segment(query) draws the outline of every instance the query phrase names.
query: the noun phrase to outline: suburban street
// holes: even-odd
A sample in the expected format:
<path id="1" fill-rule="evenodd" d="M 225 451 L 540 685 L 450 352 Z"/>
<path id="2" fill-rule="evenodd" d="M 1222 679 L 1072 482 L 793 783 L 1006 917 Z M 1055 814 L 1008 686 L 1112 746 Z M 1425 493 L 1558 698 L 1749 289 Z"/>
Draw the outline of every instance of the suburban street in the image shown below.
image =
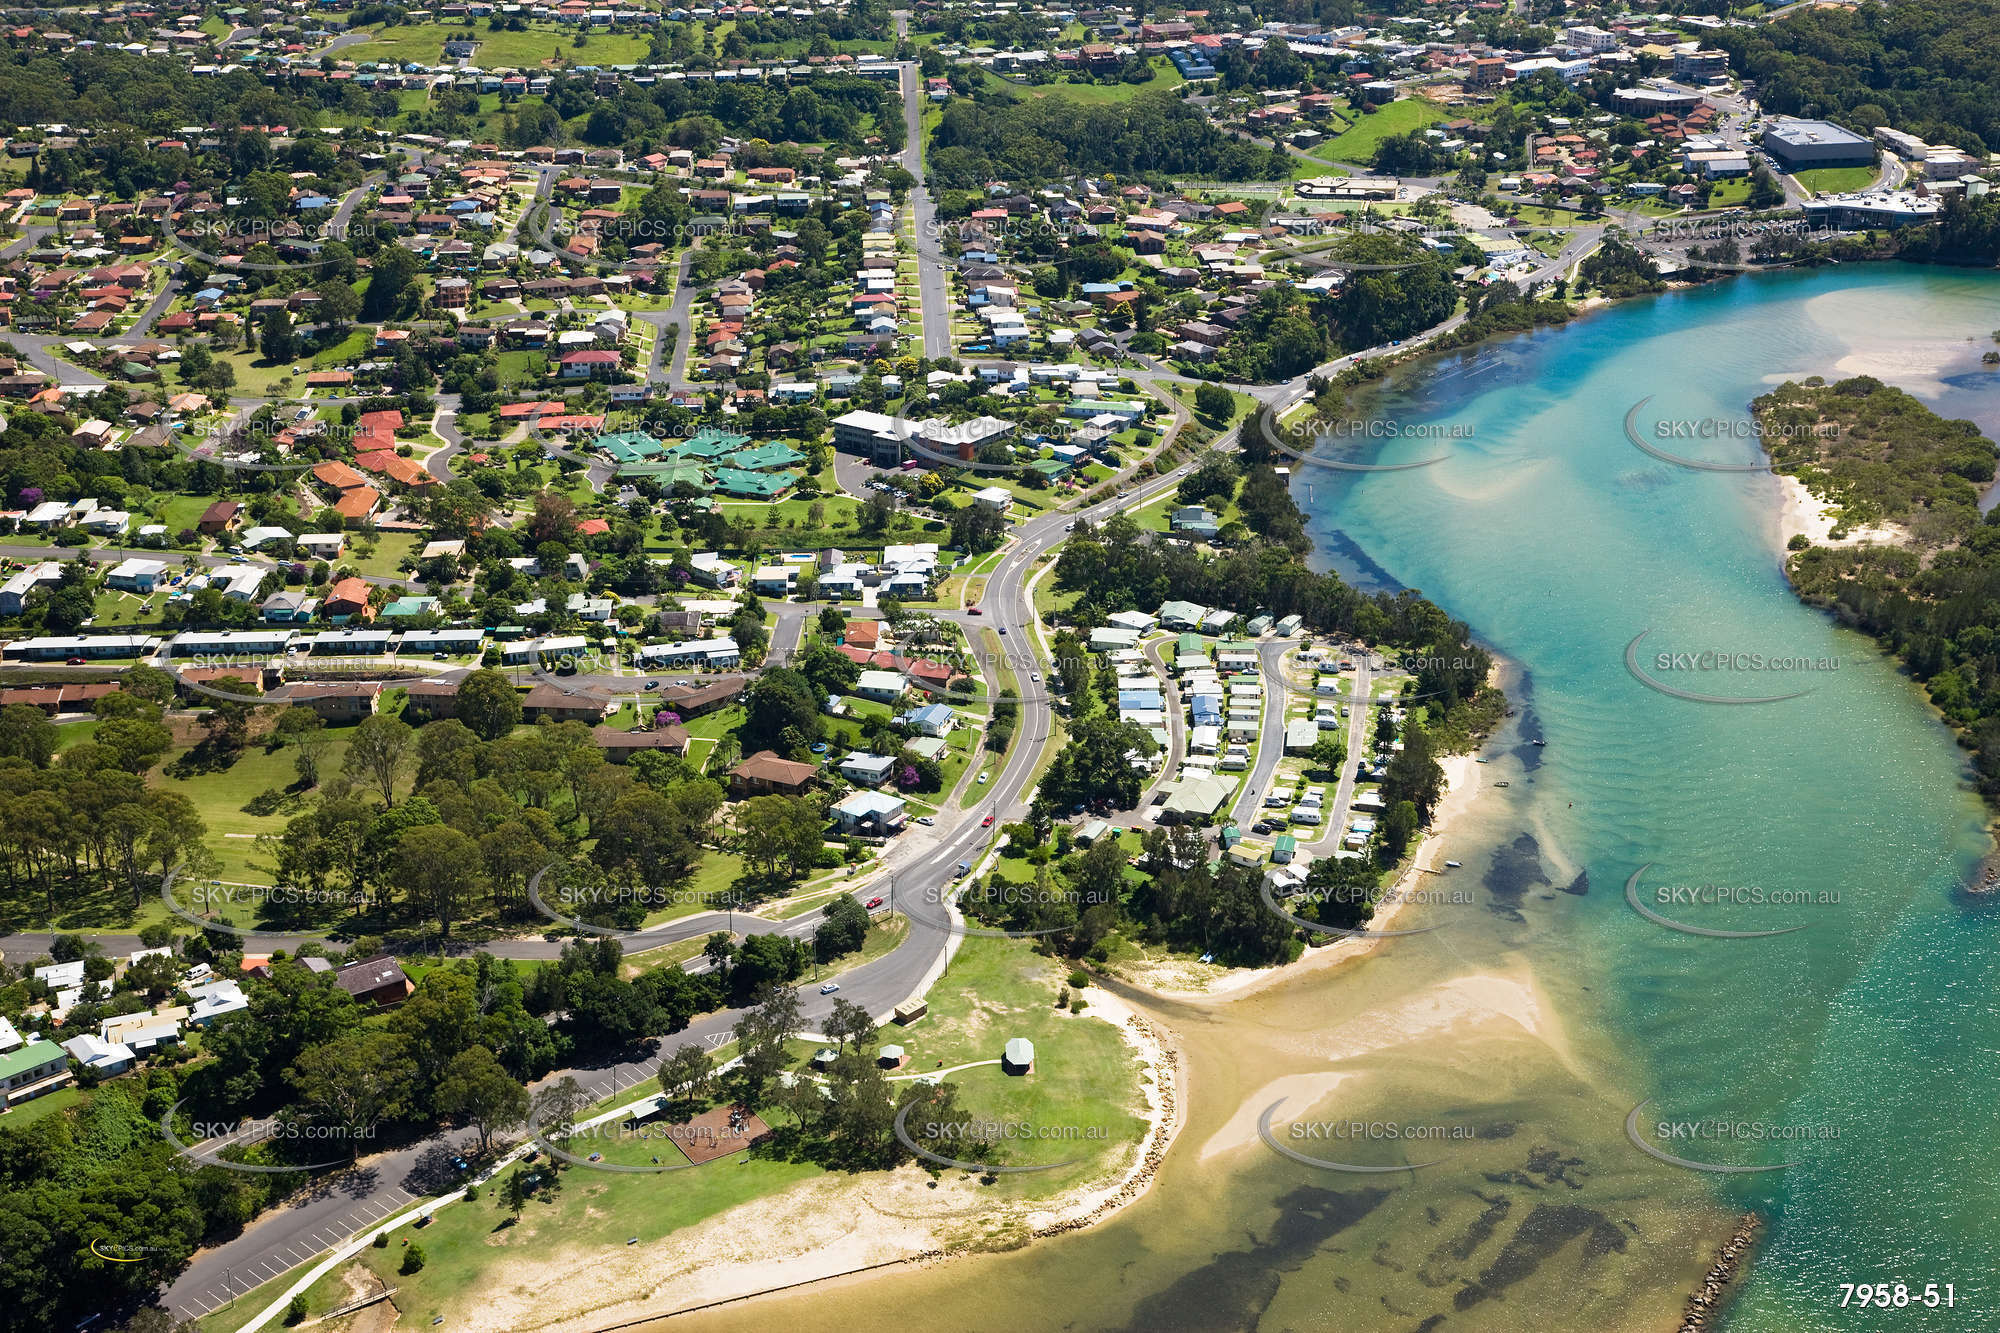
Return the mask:
<path id="1" fill-rule="evenodd" d="M 876 874 L 855 883 L 855 893 L 880 892 L 910 922 L 907 937 L 891 954 L 842 975 L 842 996 L 885 1021 L 896 1004 L 924 992 L 942 970 L 954 937 L 949 895 L 959 861 L 977 861 L 995 834 L 980 821 L 990 811 L 998 825 L 1025 813 L 1031 780 L 1054 721 L 1047 691 L 1024 691 L 1014 740 L 984 799 L 952 829 L 911 829 L 889 850 Z M 258 1218 L 238 1238 L 198 1254 L 164 1296 L 177 1317 L 197 1317 L 246 1289 L 317 1255 L 420 1196 L 424 1184 L 412 1176 L 426 1152 L 463 1143 L 467 1131 L 438 1134 L 367 1163 Z M 1177 478 L 1164 475 L 1090 510 L 1047 512 L 1018 527 L 1007 553 L 986 584 L 984 621 L 1018 649 L 1032 641 L 1035 619 L 1025 585 L 1038 559 L 1062 540 L 1066 523 L 1103 519 L 1176 486 Z M 601 1066 L 557 1072 L 574 1076 L 594 1100 L 611 1096 L 655 1079 L 661 1057 L 684 1044 L 724 1045 L 741 1011 L 725 1010 L 699 1018 L 685 1030 L 661 1039 L 656 1050 Z M 627 949 L 660 945 L 701 936 L 727 924 L 717 913 L 680 919 L 641 934 Z M 527 939 L 480 946 L 502 958 L 550 958 L 560 954 L 560 940 Z M 805 617 L 780 614 L 770 650 L 774 661 L 788 657 L 801 638 Z M 738 930 L 763 926 L 794 936 L 809 935 L 818 925 L 818 911 L 777 923 L 738 918 Z M 830 1013 L 831 1001 L 808 986 L 803 999 L 808 1027 Z M 24 935 L 1 941 L 11 957 L 17 947 L 45 953 L 46 939 Z M 941 301 L 924 309 L 927 339 L 935 321 L 949 321 Z M 253 947 L 296 947 L 296 936 L 257 937 Z M 115 936 L 104 941 L 108 951 L 118 951 L 126 942 Z"/>
<path id="2" fill-rule="evenodd" d="M 964 627 L 976 658 L 988 658 L 981 629 L 994 630 L 1022 687 L 1015 738 L 981 800 L 952 827 L 911 828 L 891 846 L 876 869 L 853 883 L 855 894 L 880 894 L 910 922 L 907 937 L 892 953 L 841 975 L 842 996 L 885 1021 L 896 1004 L 925 992 L 943 970 L 955 937 L 955 914 L 949 903 L 959 862 L 978 862 L 1001 824 L 1026 814 L 1031 785 L 1055 720 L 1048 689 L 1027 687 L 1030 661 L 1047 670 L 1028 587 L 1042 557 L 1062 542 L 1067 527 L 1140 507 L 1178 485 L 1178 473 L 1169 470 L 1089 508 L 1052 508 L 1016 524 L 999 565 L 987 576 L 978 619 L 946 613 Z M 237 1238 L 199 1254 L 165 1295 L 177 1317 L 198 1317 L 238 1294 L 327 1250 L 438 1187 L 421 1168 L 442 1149 L 458 1150 L 470 1131 L 436 1134 L 363 1163 L 258 1218 Z M 631 1090 L 654 1080 L 661 1058 L 685 1043 L 724 1046 L 741 1011 L 725 1010 L 702 1017 L 650 1048 L 610 1062 L 565 1071 L 595 1100 Z M 1278 666 L 1291 641 L 1267 640 L 1259 648 L 1267 689 L 1258 755 L 1233 808 L 1239 824 L 1250 822 L 1283 752 L 1285 687 Z M 681 386 L 692 339 L 689 252 L 682 259 L 672 309 L 643 317 L 658 330 L 681 330 L 671 365 L 656 352 L 647 378 Z M 903 160 L 920 183 L 909 198 L 918 237 L 935 239 L 935 213 L 922 181 L 920 81 L 914 63 L 901 68 L 909 139 Z M 951 354 L 949 291 L 942 263 L 919 263 L 925 353 L 936 358 Z M 691 939 L 733 924 L 723 914 L 707 913 L 658 925 L 627 940 L 628 952 Z M 768 661 L 786 662 L 802 641 L 810 608 L 778 609 Z M 503 959 L 548 959 L 560 954 L 561 939 L 527 938 L 478 945 Z M 457 403 L 441 402 L 437 431 L 448 444 L 428 461 L 433 476 L 448 477 L 450 458 L 464 445 L 453 420 Z M 734 929 L 808 936 L 822 915 L 816 911 L 780 921 L 738 915 Z M 1560 254 L 1537 265 L 1537 277 L 1564 271 L 1598 242 L 1601 228 L 1574 234 Z M 1304 375 L 1282 384 L 1246 390 L 1261 404 L 1292 405 L 1308 394 Z M 1313 371 L 1324 376 L 1361 357 L 1408 350 L 1458 325 L 1457 315 L 1399 349 L 1380 348 L 1337 359 Z M 47 934 L 9 936 L 0 949 L 11 960 L 46 952 Z M 808 1029 L 828 1014 L 832 1002 L 807 986 L 803 1000 Z M 1357 744 L 1352 744 L 1335 809 L 1343 813 L 1352 794 Z M 252 949 L 297 947 L 299 935 L 254 936 Z M 1169 375 L 1154 368 L 1131 372 L 1155 395 Z M 102 941 L 108 953 L 130 952 L 137 938 L 109 936 Z M 37 559 L 45 549 L 0 546 L 0 553 Z M 1210 447 L 1233 450 L 1239 431 L 1232 428 Z M 1368 709 L 1356 708 L 1351 733 L 1357 737 Z M 1184 407 L 1173 405 L 1176 428 L 1190 419 Z M 97 557 L 119 559 L 142 552 L 99 551 Z M 60 377 L 76 383 L 83 373 L 65 365 Z M 31 359 L 47 350 L 24 338 Z M 1176 724 L 1172 761 L 1184 746 Z M 204 556 L 204 564 L 230 563 L 230 557 Z M 980 826 L 985 815 L 994 815 L 995 829 Z"/>

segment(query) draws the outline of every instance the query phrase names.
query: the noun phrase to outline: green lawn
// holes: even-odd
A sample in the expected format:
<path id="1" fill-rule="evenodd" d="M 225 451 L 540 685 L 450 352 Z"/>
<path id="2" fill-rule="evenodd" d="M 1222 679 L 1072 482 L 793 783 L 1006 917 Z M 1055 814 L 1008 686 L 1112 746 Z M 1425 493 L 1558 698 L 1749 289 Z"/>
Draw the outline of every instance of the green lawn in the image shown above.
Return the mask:
<path id="1" fill-rule="evenodd" d="M 318 367 L 336 366 L 363 356 L 371 349 L 372 335 L 365 329 L 355 329 L 341 342 L 316 353 L 313 358 L 313 366 Z"/>
<path id="2" fill-rule="evenodd" d="M 1019 1078 L 988 1064 L 951 1074 L 970 1118 L 1029 1122 L 1039 1129 L 1092 1135 L 1065 1141 L 1007 1141 L 998 1156 L 1014 1166 L 1082 1157 L 1080 1164 L 1058 1170 L 1001 1176 L 983 1188 L 983 1195 L 1015 1202 L 1048 1196 L 1127 1165 L 1142 1129 L 1140 1071 L 1114 1026 L 1054 1008 L 1064 971 L 1022 941 L 968 939 L 932 993 L 932 1011 L 909 1028 L 886 1027 L 879 1040 L 906 1047 L 904 1075 L 998 1057 L 1006 1041 L 1020 1035 L 1036 1043 L 1035 1072 Z M 779 1161 L 751 1151 L 664 1175 L 564 1168 L 557 1188 L 538 1191 L 516 1222 L 502 1205 L 497 1181 L 482 1188 L 479 1199 L 442 1208 L 428 1228 L 391 1232 L 387 1247 L 364 1249 L 357 1259 L 398 1290 L 395 1300 L 405 1322 L 424 1328 L 440 1317 L 452 1326 L 472 1318 L 503 1263 L 587 1256 L 658 1244 L 683 1228 L 825 1174 L 812 1163 Z M 612 1162 L 644 1165 L 661 1151 L 658 1143 L 635 1139 L 592 1142 Z M 324 1279 L 307 1296 L 312 1314 L 322 1314 L 343 1298 L 344 1284 Z M 233 1317 L 206 1327 L 232 1329 L 278 1294 L 275 1287 L 259 1291 L 260 1301 L 238 1299 Z M 399 1274 L 406 1240 L 423 1248 L 427 1262 L 417 1275 Z M 813 1043 L 792 1043 L 793 1058 L 804 1059 Z"/>
<path id="3" fill-rule="evenodd" d="M 581 34 L 574 27 L 534 26 L 524 32 L 492 32 L 482 26 L 421 23 L 383 27 L 368 41 L 342 51 L 340 57 L 357 61 L 414 61 L 432 65 L 442 61 L 445 40 L 470 40 L 477 43 L 473 61 L 482 68 L 537 68 L 560 57 L 563 63 L 609 65 L 636 63 L 648 58 L 650 39 L 637 34 L 589 33 L 585 42 L 575 40 Z"/>
<path id="4" fill-rule="evenodd" d="M 1174 491 L 1169 491 L 1136 510 L 1128 511 L 1132 520 L 1140 529 L 1163 533 L 1169 531 L 1172 512 L 1183 506 Z M 1233 500 L 1220 503 L 1212 499 L 1202 502 L 1217 519 L 1219 526 L 1241 519 L 1242 515 Z"/>
<path id="5" fill-rule="evenodd" d="M 1816 193 L 1842 193 L 1860 190 L 1873 183 L 1877 175 L 1876 166 L 1854 166 L 1811 169 L 1795 173 L 1795 179 L 1802 185 Z"/>
<path id="6" fill-rule="evenodd" d="M 1715 184 L 1709 199 L 1709 208 L 1724 208 L 1746 203 L 1751 190 L 1751 181 L 1747 178 L 1720 181 Z"/>
<path id="7" fill-rule="evenodd" d="M 1446 119 L 1446 111 L 1432 102 L 1419 98 L 1404 98 L 1381 107 L 1371 114 L 1362 114 L 1352 129 L 1319 145 L 1317 150 L 1324 158 L 1355 162 L 1370 162 L 1378 145 L 1385 138 L 1410 132 Z"/>
<path id="8" fill-rule="evenodd" d="M 93 629 L 101 631 L 138 625 L 157 626 L 159 618 L 157 613 L 143 613 L 141 609 L 148 599 L 133 593 L 109 588 L 96 592 L 93 601 Z"/>
<path id="9" fill-rule="evenodd" d="M 156 773 L 153 778 L 193 801 L 208 830 L 205 846 L 214 859 L 211 874 L 176 885 L 175 898 L 190 909 L 200 901 L 220 919 L 243 927 L 259 924 L 256 904 L 243 897 L 231 902 L 221 889 L 211 898 L 198 892 L 208 877 L 230 884 L 270 885 L 275 879 L 269 859 L 257 850 L 258 835 L 282 832 L 286 821 L 305 807 L 301 796 L 283 794 L 297 779 L 289 750 L 267 752 L 261 743 L 252 743 L 228 767 L 169 781 Z M 61 910 L 50 923 L 45 904 L 37 894 L 19 894 L 9 900 L 9 924 L 16 929 L 136 929 L 151 922 L 173 920 L 156 893 L 141 893 L 137 903 L 121 888 L 104 888 L 85 893 L 73 891 L 61 901 Z M 334 728 L 322 768 L 323 778 L 338 773 L 347 745 L 348 729 Z M 83 741 L 94 723 L 65 724 L 58 732 L 65 746 Z M 269 813 L 257 814 L 246 808 L 263 795 L 270 801 Z"/>
<path id="10" fill-rule="evenodd" d="M 1224 429 L 1244 417 L 1255 413 L 1259 406 L 1258 400 L 1246 393 L 1230 390 L 1232 409 L 1230 417 L 1219 425 Z M 1167 387 L 1191 412 L 1195 412 L 1195 385 L 1175 381 L 1169 383 Z M 1216 425 L 1196 413 L 1196 419 L 1206 425 Z"/>
<path id="11" fill-rule="evenodd" d="M 374 538 L 376 545 L 373 553 L 366 556 L 358 554 L 358 543 L 351 543 L 348 550 L 339 563 L 352 566 L 363 576 L 390 577 L 403 577 L 399 564 L 406 558 L 412 556 L 420 549 L 421 538 L 419 534 L 404 532 L 381 532 Z"/>
<path id="12" fill-rule="evenodd" d="M 1345 176 L 1350 174 L 1348 169 L 1316 154 L 1326 152 L 1331 141 L 1323 141 L 1313 150 L 1294 155 L 1290 179 L 1294 180 L 1309 179 L 1325 176 Z"/>
<path id="13" fill-rule="evenodd" d="M 294 378 L 295 367 L 303 372 L 306 362 L 271 363 L 264 361 L 261 352 L 251 352 L 239 348 L 223 354 L 218 359 L 227 362 L 233 369 L 237 383 L 229 392 L 236 396 L 284 396 L 292 386 L 302 382 Z"/>
<path id="14" fill-rule="evenodd" d="M 17 1106 L 0 1118 L 0 1127 L 16 1131 L 33 1122 L 75 1106 L 83 1097 L 82 1089 L 70 1086 Z"/>
<path id="15" fill-rule="evenodd" d="M 1018 96 L 1029 100 L 1045 97 L 1055 97 L 1087 104 L 1107 104 L 1126 101 L 1141 93 L 1178 87 L 1186 81 L 1171 62 L 1163 58 L 1151 60 L 1153 74 L 1146 82 L 1138 84 L 1125 83 L 1103 84 L 1064 81 L 1045 85 L 1010 85 Z"/>
<path id="16" fill-rule="evenodd" d="M 195 528 L 201 516 L 214 502 L 214 497 L 189 495 L 168 497 L 154 507 L 153 514 L 154 520 L 166 526 L 170 535 Z"/>
<path id="17" fill-rule="evenodd" d="M 218 862 L 216 878 L 265 885 L 273 882 L 269 859 L 256 850 L 257 836 L 281 833 L 288 819 L 302 811 L 304 802 L 286 805 L 269 814 L 254 814 L 243 808 L 264 792 L 288 790 L 297 780 L 292 752 L 284 748 L 268 752 L 261 743 L 252 743 L 229 767 L 169 782 L 170 786 L 194 803 L 208 827 L 208 847 Z M 337 727 L 328 729 L 330 743 L 322 763 L 322 780 L 339 772 L 353 729 Z M 249 913 L 239 911 L 237 924 L 249 924 Z"/>

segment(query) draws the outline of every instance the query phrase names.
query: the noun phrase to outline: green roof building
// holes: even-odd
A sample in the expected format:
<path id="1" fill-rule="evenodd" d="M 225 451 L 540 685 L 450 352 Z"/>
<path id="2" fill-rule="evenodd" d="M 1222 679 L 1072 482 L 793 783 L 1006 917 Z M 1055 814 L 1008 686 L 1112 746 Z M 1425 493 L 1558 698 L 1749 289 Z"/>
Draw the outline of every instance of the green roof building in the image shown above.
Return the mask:
<path id="1" fill-rule="evenodd" d="M 749 437 L 704 427 L 697 435 L 671 448 L 668 453 L 681 457 L 709 460 L 719 459 L 737 451 L 749 443 Z"/>
<path id="2" fill-rule="evenodd" d="M 67 1056 L 60 1045 L 46 1041 L 31 1041 L 12 1051 L 0 1053 L 0 1108 L 9 1107 L 66 1086 L 70 1080 Z"/>
<path id="3" fill-rule="evenodd" d="M 798 466 L 805 462 L 805 455 L 787 445 L 777 442 L 767 443 L 739 451 L 729 456 L 726 461 L 727 465 L 733 468 L 749 471 L 765 471 L 778 468 L 788 468 Z"/>
<path id="4" fill-rule="evenodd" d="M 666 451 L 660 441 L 641 431 L 627 431 L 597 437 L 594 445 L 614 461 L 622 464 L 637 462 L 660 455 Z"/>
<path id="5" fill-rule="evenodd" d="M 773 474 L 744 471 L 730 466 L 716 469 L 714 489 L 725 495 L 757 500 L 769 500 L 775 498 L 793 486 L 793 478 L 788 474 Z"/>
<path id="6" fill-rule="evenodd" d="M 426 614 L 436 610 L 439 604 L 438 598 L 429 596 L 405 596 L 394 599 L 383 606 L 381 613 L 384 618 L 409 617 Z"/>
<path id="7" fill-rule="evenodd" d="M 710 483 L 704 471 L 697 463 L 687 459 L 671 458 L 665 460 L 625 464 L 619 468 L 617 475 L 620 479 L 651 478 L 664 488 L 670 490 L 683 483 L 705 493 L 710 489 Z"/>

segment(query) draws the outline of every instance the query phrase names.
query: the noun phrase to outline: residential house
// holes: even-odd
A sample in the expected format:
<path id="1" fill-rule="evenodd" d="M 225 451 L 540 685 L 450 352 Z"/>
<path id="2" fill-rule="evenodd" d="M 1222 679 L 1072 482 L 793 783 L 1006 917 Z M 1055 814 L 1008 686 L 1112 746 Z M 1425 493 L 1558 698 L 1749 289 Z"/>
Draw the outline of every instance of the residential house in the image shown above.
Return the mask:
<path id="1" fill-rule="evenodd" d="M 358 1003 L 385 1008 L 393 1007 L 403 1002 L 415 988 L 395 958 L 383 955 L 342 966 L 334 974 L 335 985 L 353 997 Z"/>
<path id="2" fill-rule="evenodd" d="M 770 750 L 758 752 L 741 761 L 729 774 L 731 793 L 739 797 L 771 793 L 797 795 L 803 793 L 818 777 L 818 770 L 814 765 L 785 760 Z"/>
<path id="3" fill-rule="evenodd" d="M 906 804 L 901 797 L 874 791 L 863 791 L 854 793 L 832 806 L 829 812 L 842 834 L 868 836 L 888 836 L 900 831 L 906 825 L 907 815 Z"/>

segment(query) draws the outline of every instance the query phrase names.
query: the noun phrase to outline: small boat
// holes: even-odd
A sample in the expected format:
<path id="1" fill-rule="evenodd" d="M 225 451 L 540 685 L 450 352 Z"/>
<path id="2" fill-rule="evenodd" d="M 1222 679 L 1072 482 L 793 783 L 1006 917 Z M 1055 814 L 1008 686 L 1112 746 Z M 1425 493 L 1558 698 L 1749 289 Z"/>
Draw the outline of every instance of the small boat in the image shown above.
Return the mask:
<path id="1" fill-rule="evenodd" d="M 1509 782 L 1505 780 L 1500 781 L 1495 783 L 1495 786 L 1499 788 L 1505 788 L 1510 786 Z"/>
<path id="2" fill-rule="evenodd" d="M 1476 763 L 1485 764 L 1491 761 L 1484 757 L 1476 757 L 1475 761 Z"/>
<path id="3" fill-rule="evenodd" d="M 1462 862 L 1455 860 L 1445 860 L 1444 865 L 1448 868 L 1461 868 Z"/>
<path id="4" fill-rule="evenodd" d="M 1546 741 L 1542 739 L 1536 739 L 1531 742 L 1532 745 L 1539 747 L 1546 745 Z"/>

